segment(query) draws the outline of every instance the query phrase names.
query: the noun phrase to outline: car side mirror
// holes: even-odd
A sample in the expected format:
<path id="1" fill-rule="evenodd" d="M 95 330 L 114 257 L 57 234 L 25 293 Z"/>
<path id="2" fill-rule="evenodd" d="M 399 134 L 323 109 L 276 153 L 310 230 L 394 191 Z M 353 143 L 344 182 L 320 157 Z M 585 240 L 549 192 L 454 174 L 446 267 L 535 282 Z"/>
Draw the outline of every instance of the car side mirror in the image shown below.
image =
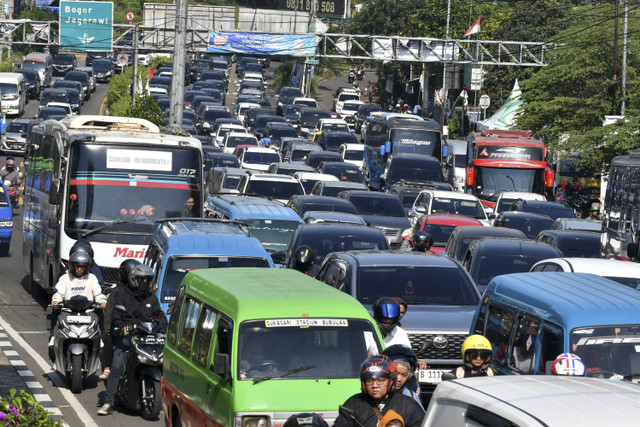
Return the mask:
<path id="1" fill-rule="evenodd" d="M 496 218 L 496 214 L 493 212 L 491 212 L 487 214 L 488 218 L 488 219 L 492 220 Z"/>
<path id="2" fill-rule="evenodd" d="M 230 362 L 228 354 L 214 354 L 214 362 L 211 368 L 212 371 L 227 381 L 231 381 L 230 368 Z"/>
<path id="3" fill-rule="evenodd" d="M 286 253 L 284 252 L 275 252 L 270 254 L 273 262 L 276 264 L 284 264 L 286 260 Z"/>
<path id="4" fill-rule="evenodd" d="M 423 206 L 416 206 L 415 211 L 415 212 L 419 214 L 423 214 L 426 213 L 426 208 Z"/>

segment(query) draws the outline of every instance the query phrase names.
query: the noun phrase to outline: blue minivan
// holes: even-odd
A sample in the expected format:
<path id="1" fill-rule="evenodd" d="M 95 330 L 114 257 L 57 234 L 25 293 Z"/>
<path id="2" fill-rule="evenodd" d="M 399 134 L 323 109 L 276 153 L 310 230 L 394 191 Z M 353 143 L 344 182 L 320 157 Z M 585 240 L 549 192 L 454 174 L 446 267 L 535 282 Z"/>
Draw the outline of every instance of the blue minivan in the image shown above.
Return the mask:
<path id="1" fill-rule="evenodd" d="M 636 381 L 640 379 L 640 292 L 608 279 L 591 274 L 554 272 L 508 274 L 495 277 L 489 284 L 477 309 L 470 332 L 483 335 L 490 341 L 493 349 L 492 369 L 499 374 L 550 374 L 552 363 L 559 354 L 567 352 L 577 354 L 585 362 L 587 376 L 622 379 Z"/>
<path id="2" fill-rule="evenodd" d="M 13 221 L 12 208 L 10 200 L 8 196 L 6 188 L 2 182 L 0 182 L 0 256 L 6 256 L 9 252 L 11 237 L 12 237 Z"/>
<path id="3" fill-rule="evenodd" d="M 143 262 L 154 270 L 154 282 L 157 286 L 157 295 L 162 309 L 168 314 L 168 309 L 175 299 L 178 288 L 184 276 L 190 271 L 200 269 L 234 267 L 259 267 L 270 268 L 274 266 L 271 258 L 257 239 L 252 237 L 241 222 L 198 218 L 172 218 L 156 221 L 155 231 Z"/>

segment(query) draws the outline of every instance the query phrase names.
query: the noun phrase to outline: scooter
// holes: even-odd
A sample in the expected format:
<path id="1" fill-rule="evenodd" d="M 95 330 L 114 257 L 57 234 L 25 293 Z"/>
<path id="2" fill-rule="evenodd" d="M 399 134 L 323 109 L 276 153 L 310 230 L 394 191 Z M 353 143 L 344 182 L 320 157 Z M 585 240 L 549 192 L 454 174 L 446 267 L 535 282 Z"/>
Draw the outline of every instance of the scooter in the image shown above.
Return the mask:
<path id="1" fill-rule="evenodd" d="M 7 194 L 11 202 L 12 210 L 14 210 L 17 208 L 18 194 L 18 187 L 17 183 L 13 181 L 5 180 L 4 183 L 5 186 L 7 191 Z"/>
<path id="2" fill-rule="evenodd" d="M 50 356 L 55 361 L 55 370 L 63 374 L 67 380 L 73 393 L 81 393 L 83 379 L 97 373 L 100 367 L 100 346 L 101 338 L 98 315 L 94 311 L 99 305 L 81 296 L 76 296 L 60 304 L 61 311 L 54 329 L 54 341 L 53 350 Z"/>
<path id="3" fill-rule="evenodd" d="M 156 419 L 162 407 L 160 381 L 162 374 L 163 352 L 165 339 L 164 334 L 159 331 L 160 327 L 157 321 L 143 322 L 130 326 L 131 349 L 127 351 L 125 368 L 119 382 L 115 398 L 116 403 L 134 410 L 140 410 L 142 418 L 146 420 L 152 420 Z M 115 309 L 125 309 L 117 305 Z"/>
<path id="4" fill-rule="evenodd" d="M 362 68 L 358 68 L 358 70 L 356 72 L 356 79 L 359 80 L 363 80 L 364 74 L 364 70 Z"/>
<path id="5" fill-rule="evenodd" d="M 355 79 L 355 76 L 356 74 L 354 69 L 350 69 L 348 75 L 348 81 L 349 83 L 353 83 Z"/>

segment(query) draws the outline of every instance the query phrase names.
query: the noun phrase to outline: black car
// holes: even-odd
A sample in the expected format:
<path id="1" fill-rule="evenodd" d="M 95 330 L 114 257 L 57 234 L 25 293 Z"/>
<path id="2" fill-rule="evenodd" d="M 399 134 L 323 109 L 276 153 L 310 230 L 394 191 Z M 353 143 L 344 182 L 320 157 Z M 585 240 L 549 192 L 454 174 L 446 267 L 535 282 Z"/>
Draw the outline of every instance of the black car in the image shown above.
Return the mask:
<path id="1" fill-rule="evenodd" d="M 339 162 L 325 161 L 320 164 L 317 169 L 319 173 L 329 174 L 337 177 L 341 181 L 357 182 L 362 183 L 364 178 L 359 168 L 354 164 L 343 162 Z"/>
<path id="2" fill-rule="evenodd" d="M 319 211 L 340 212 L 358 215 L 357 211 L 353 204 L 347 200 L 341 199 L 335 197 L 304 195 L 293 195 L 288 201 L 287 206 L 294 210 L 301 217 L 308 211 Z"/>
<path id="3" fill-rule="evenodd" d="M 390 194 L 370 191 L 356 191 L 352 190 L 339 193 L 338 197 L 351 201 L 355 207 L 358 214 L 362 216 L 364 220 L 373 226 L 382 230 L 389 241 L 390 245 L 399 247 L 403 241 L 402 235 L 403 231 L 411 227 L 411 225 L 405 213 L 403 206 L 398 198 Z"/>
<path id="4" fill-rule="evenodd" d="M 560 250 L 544 243 L 536 242 L 529 240 L 509 238 L 485 238 L 472 242 L 469 246 L 462 262 L 463 266 L 468 270 L 478 287 L 479 291 L 483 293 L 490 281 L 496 276 L 506 274 L 522 272 L 528 272 L 535 263 L 544 259 L 562 257 Z"/>
<path id="5" fill-rule="evenodd" d="M 313 168 L 306 165 L 299 164 L 295 164 L 279 162 L 280 163 L 273 163 L 268 167 L 267 173 L 272 173 L 285 175 L 289 175 L 293 176 L 297 172 L 314 172 Z"/>
<path id="6" fill-rule="evenodd" d="M 527 239 L 526 235 L 521 231 L 516 229 L 501 227 L 488 227 L 466 226 L 457 226 L 453 231 L 446 244 L 444 252 L 448 256 L 461 262 L 470 244 L 474 241 L 484 238 L 508 238 Z"/>
<path id="7" fill-rule="evenodd" d="M 264 107 L 262 108 L 250 108 L 245 114 L 244 119 L 244 123 L 245 127 L 249 132 L 253 132 L 257 118 L 258 116 L 263 115 L 269 115 L 276 116 L 275 112 L 275 108 Z"/>
<path id="8" fill-rule="evenodd" d="M 295 268 L 297 263 L 294 255 L 300 247 L 305 246 L 311 250 L 313 258 L 313 265 L 306 273 L 312 277 L 316 275 L 326 255 L 332 252 L 354 250 L 365 250 L 369 249 L 382 250 L 390 249 L 388 243 L 383 233 L 376 228 L 359 225 L 321 223 L 319 224 L 304 224 L 298 227 L 286 253 L 273 253 L 274 262 L 280 262 L 290 268 Z"/>
<path id="9" fill-rule="evenodd" d="M 277 97 L 278 100 L 276 110 L 278 115 L 285 115 L 285 110 L 288 105 L 292 102 L 294 98 L 304 96 L 298 87 L 283 87 Z"/>
<path id="10" fill-rule="evenodd" d="M 77 65 L 77 60 L 74 54 L 58 54 L 54 56 L 52 62 L 54 75 L 65 75 L 69 71 L 73 70 Z"/>
<path id="11" fill-rule="evenodd" d="M 322 162 L 344 162 L 344 160 L 340 154 L 336 152 L 318 151 L 314 151 L 309 153 L 306 160 L 306 164 L 316 169 Z"/>
<path id="12" fill-rule="evenodd" d="M 315 142 L 319 143 L 323 150 L 334 152 L 338 152 L 341 145 L 344 144 L 358 144 L 359 142 L 356 136 L 349 132 L 343 131 L 326 131 L 328 132 L 323 132 L 315 138 Z"/>
<path id="13" fill-rule="evenodd" d="M 394 184 L 403 180 L 407 181 L 436 182 L 444 182 L 441 164 L 437 158 L 430 156 L 415 154 L 395 154 L 390 156 L 385 167 L 385 171 L 384 175 L 380 177 L 380 182 L 370 182 L 369 185 L 373 188 L 380 190 L 385 190 L 391 188 Z"/>
<path id="14" fill-rule="evenodd" d="M 318 181 L 311 190 L 311 194 L 317 196 L 325 196 L 336 197 L 340 193 L 344 191 L 354 190 L 369 191 L 366 185 L 362 183 L 358 183 L 345 181 Z"/>
<path id="15" fill-rule="evenodd" d="M 277 150 L 280 150 L 282 138 L 293 138 L 297 137 L 297 131 L 290 124 L 281 122 L 274 122 L 272 121 L 267 123 L 263 131 L 263 137 L 269 138 L 269 147 L 274 148 Z"/>
<path id="16" fill-rule="evenodd" d="M 548 244 L 560 250 L 564 257 L 600 258 L 600 233 L 586 231 L 568 230 L 544 230 L 537 236 L 536 241 Z"/>
<path id="17" fill-rule="evenodd" d="M 284 119 L 280 116 L 269 114 L 265 114 L 256 116 L 254 124 L 253 131 L 254 135 L 259 139 L 264 138 L 264 131 L 267 124 L 273 122 L 279 122 L 285 124 Z"/>
<path id="18" fill-rule="evenodd" d="M 495 220 L 493 225 L 496 227 L 502 227 L 513 228 L 521 231 L 530 239 L 535 239 L 541 231 L 551 229 L 555 220 L 546 215 L 522 212 L 513 212 L 507 211 L 500 214 Z"/>
<path id="19" fill-rule="evenodd" d="M 92 64 L 93 69 L 95 77 L 97 82 L 108 82 L 113 75 L 113 66 L 112 62 L 108 59 L 96 59 Z"/>
<path id="20" fill-rule="evenodd" d="M 389 189 L 389 193 L 399 198 L 408 215 L 417 197 L 422 190 L 433 188 L 433 189 L 445 191 L 453 191 L 451 184 L 440 182 L 432 182 L 410 181 L 402 180 L 396 183 Z"/>
<path id="21" fill-rule="evenodd" d="M 41 81 L 39 75 L 37 71 L 23 69 L 19 69 L 14 72 L 21 74 L 25 77 L 26 83 L 28 90 L 28 97 L 32 99 L 36 99 L 40 96 L 41 88 Z"/>
<path id="22" fill-rule="evenodd" d="M 560 203 L 554 202 L 518 199 L 512 204 L 510 211 L 526 212 L 546 215 L 555 220 L 559 218 L 576 218 L 574 211 L 570 208 Z"/>
<path id="23" fill-rule="evenodd" d="M 93 66 L 96 61 L 99 60 L 109 60 L 109 52 L 87 52 L 85 61 L 85 65 L 88 66 Z"/>
<path id="24" fill-rule="evenodd" d="M 283 161 L 301 164 L 305 163 L 308 154 L 313 151 L 322 151 L 321 147 L 316 143 L 309 142 L 305 140 L 301 140 L 296 138 L 296 139 L 281 140 L 280 151 Z M 304 165 L 313 170 L 315 170 L 312 166 Z"/>
<path id="25" fill-rule="evenodd" d="M 220 152 L 214 153 L 208 152 L 204 157 L 205 163 L 209 164 L 208 170 L 213 167 L 224 167 L 239 168 L 240 164 L 238 159 L 235 155 Z"/>
<path id="26" fill-rule="evenodd" d="M 355 133 L 361 133 L 362 126 L 367 117 L 368 117 L 371 113 L 384 110 L 381 106 L 372 104 L 364 104 L 359 107 L 358 111 L 354 114 L 355 126 Z"/>

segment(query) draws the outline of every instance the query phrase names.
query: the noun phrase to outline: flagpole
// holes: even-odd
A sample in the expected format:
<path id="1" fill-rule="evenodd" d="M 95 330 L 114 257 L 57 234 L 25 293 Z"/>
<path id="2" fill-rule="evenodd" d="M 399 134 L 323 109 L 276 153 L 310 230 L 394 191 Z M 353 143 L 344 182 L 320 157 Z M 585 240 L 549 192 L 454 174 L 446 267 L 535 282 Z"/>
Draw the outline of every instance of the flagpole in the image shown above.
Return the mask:
<path id="1" fill-rule="evenodd" d="M 443 56 L 445 59 L 443 63 L 443 80 L 442 89 L 443 95 L 441 101 L 441 126 L 444 134 L 444 127 L 446 110 L 446 106 L 448 97 L 447 98 L 446 76 L 447 72 L 446 59 L 446 50 L 447 44 L 445 41 L 443 51 Z M 451 0 L 448 0 L 447 19 L 445 40 L 449 40 L 450 16 Z M 446 135 L 448 137 L 448 129 Z"/>

